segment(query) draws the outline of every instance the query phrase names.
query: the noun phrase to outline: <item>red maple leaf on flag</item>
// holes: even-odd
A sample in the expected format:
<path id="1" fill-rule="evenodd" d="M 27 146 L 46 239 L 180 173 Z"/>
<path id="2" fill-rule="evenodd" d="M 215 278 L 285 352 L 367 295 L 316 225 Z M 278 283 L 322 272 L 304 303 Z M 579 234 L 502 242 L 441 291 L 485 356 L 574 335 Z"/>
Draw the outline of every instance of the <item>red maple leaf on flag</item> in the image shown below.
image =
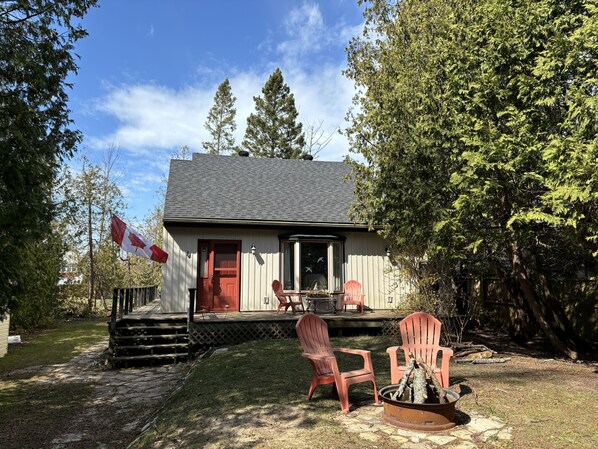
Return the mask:
<path id="1" fill-rule="evenodd" d="M 128 237 L 131 242 L 132 246 L 138 247 L 142 249 L 145 248 L 146 245 L 147 244 L 136 235 L 130 232 Z"/>

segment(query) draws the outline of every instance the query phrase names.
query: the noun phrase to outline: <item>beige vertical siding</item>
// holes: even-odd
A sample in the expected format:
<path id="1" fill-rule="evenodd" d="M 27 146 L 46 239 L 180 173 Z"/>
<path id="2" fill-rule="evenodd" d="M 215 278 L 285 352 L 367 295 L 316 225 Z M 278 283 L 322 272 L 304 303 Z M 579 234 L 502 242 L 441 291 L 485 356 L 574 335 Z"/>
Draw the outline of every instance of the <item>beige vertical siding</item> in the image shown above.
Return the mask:
<path id="1" fill-rule="evenodd" d="M 398 270 L 392 267 L 386 254 L 386 244 L 380 237 L 371 233 L 346 233 L 345 256 L 346 263 L 345 280 L 356 280 L 361 283 L 365 295 L 365 303 L 368 308 L 375 309 L 391 309 L 402 303 L 410 288 L 408 282 L 401 278 Z M 392 298 L 392 303 L 388 303 L 388 297 Z"/>
<path id="2" fill-rule="evenodd" d="M 162 272 L 161 307 L 162 311 L 166 313 L 187 311 L 188 305 L 188 289 L 196 287 L 197 259 L 197 230 L 178 228 L 174 231 L 172 236 L 168 231 L 164 230 L 164 249 L 169 255 L 168 262 L 164 264 Z M 188 252 L 191 257 L 187 257 Z"/>
<path id="3" fill-rule="evenodd" d="M 197 277 L 197 239 L 241 240 L 241 268 L 240 311 L 276 310 L 271 288 L 272 281 L 279 278 L 279 251 L 278 232 L 265 230 L 221 229 L 208 229 L 174 228 L 164 232 L 164 250 L 169 253 L 169 259 L 163 271 L 161 308 L 165 313 L 186 311 L 188 306 L 188 288 L 196 287 Z M 251 245 L 255 245 L 257 250 L 255 255 L 251 254 Z M 263 297 L 268 297 L 268 304 L 264 303 Z M 190 252 L 190 259 L 185 255 Z"/>
<path id="4" fill-rule="evenodd" d="M 271 284 L 274 279 L 280 279 L 280 263 L 278 235 L 284 232 L 280 230 L 212 229 L 184 228 L 173 228 L 164 231 L 164 250 L 169 253 L 169 259 L 163 270 L 161 310 L 166 313 L 185 312 L 188 306 L 188 288 L 196 287 L 197 269 L 197 239 L 241 240 L 241 266 L 240 311 L 252 311 L 275 310 L 278 304 L 272 293 Z M 345 248 L 345 280 L 355 279 L 361 283 L 364 289 L 366 306 L 373 309 L 390 309 L 399 304 L 408 290 L 408 285 L 400 279 L 397 272 L 391 270 L 385 252 L 385 243 L 375 234 L 360 232 L 338 234 L 346 235 Z M 256 254 L 252 255 L 250 249 L 253 243 L 257 249 Z M 389 304 L 386 300 L 389 296 L 393 298 L 393 302 Z M 264 297 L 268 298 L 269 304 L 264 304 Z M 188 251 L 191 257 L 187 257 Z"/>
<path id="5" fill-rule="evenodd" d="M 2 357 L 7 353 L 8 347 L 9 324 L 10 318 L 8 314 L 3 317 L 0 316 L 4 320 L 0 320 L 0 357 Z"/>

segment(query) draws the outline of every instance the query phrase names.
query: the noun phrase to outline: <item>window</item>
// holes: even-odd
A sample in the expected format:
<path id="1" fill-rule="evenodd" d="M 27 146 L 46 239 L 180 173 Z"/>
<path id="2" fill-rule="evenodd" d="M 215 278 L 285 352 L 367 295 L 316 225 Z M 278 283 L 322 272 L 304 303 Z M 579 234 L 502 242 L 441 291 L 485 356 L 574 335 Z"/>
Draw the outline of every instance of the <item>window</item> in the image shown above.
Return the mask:
<path id="1" fill-rule="evenodd" d="M 294 262 L 295 247 L 295 243 L 286 241 L 287 242 L 283 242 L 283 250 L 282 254 L 283 260 L 283 282 L 282 282 L 284 290 L 294 290 L 295 284 L 294 280 L 295 276 L 294 272 L 295 260 Z"/>
<path id="2" fill-rule="evenodd" d="M 332 285 L 333 287 L 332 291 L 342 291 L 343 281 L 342 271 L 343 263 L 342 242 L 331 242 L 332 254 Z"/>
<path id="3" fill-rule="evenodd" d="M 285 290 L 299 291 L 314 290 L 323 290 L 331 292 L 337 292 L 342 291 L 343 279 L 343 244 L 341 237 L 329 235 L 324 236 L 312 235 L 302 235 L 301 234 L 280 236 L 281 244 L 281 251 L 282 283 Z"/>
<path id="4" fill-rule="evenodd" d="M 300 242 L 300 254 L 301 290 L 328 290 L 328 243 L 324 242 Z"/>
<path id="5" fill-rule="evenodd" d="M 204 245 L 202 247 L 201 245 L 200 255 L 200 259 L 199 263 L 200 269 L 200 278 L 207 278 L 208 274 L 208 247 Z"/>

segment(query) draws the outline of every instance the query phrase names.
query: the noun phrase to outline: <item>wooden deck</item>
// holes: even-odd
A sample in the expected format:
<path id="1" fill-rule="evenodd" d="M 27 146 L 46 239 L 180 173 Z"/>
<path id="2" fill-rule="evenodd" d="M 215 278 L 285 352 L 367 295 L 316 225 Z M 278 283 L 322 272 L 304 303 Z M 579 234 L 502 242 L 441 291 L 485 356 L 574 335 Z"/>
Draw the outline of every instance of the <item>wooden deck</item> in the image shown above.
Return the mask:
<path id="1" fill-rule="evenodd" d="M 303 314 L 299 313 L 294 315 L 290 312 L 277 314 L 275 310 L 261 312 L 217 312 L 195 313 L 189 329 L 190 336 L 205 342 L 216 343 L 211 336 L 215 334 L 225 333 L 229 335 L 237 335 L 233 340 L 295 337 L 294 327 L 296 322 Z M 362 314 L 355 310 L 344 312 L 318 314 L 327 324 L 331 336 L 355 335 L 364 334 L 375 335 L 384 333 L 393 319 L 399 318 L 397 312 L 390 310 L 366 311 Z M 176 320 L 187 322 L 187 313 L 162 313 L 160 307 L 160 299 L 156 300 L 126 315 L 126 319 L 130 322 L 135 320 L 152 321 Z"/>
<path id="2" fill-rule="evenodd" d="M 194 321 L 199 322 L 206 320 L 213 322 L 242 321 L 297 321 L 302 314 L 301 312 L 294 315 L 291 312 L 276 314 L 276 311 L 263 311 L 259 312 L 216 312 L 194 313 Z M 340 311 L 336 313 L 327 313 L 317 314 L 328 323 L 332 327 L 336 327 L 342 322 L 349 322 L 354 321 L 356 324 L 360 322 L 380 322 L 389 320 L 400 317 L 394 310 L 383 310 L 365 311 L 362 315 L 356 310 L 351 310 L 346 312 Z M 186 318 L 187 313 L 161 313 L 160 299 L 156 299 L 150 303 L 137 309 L 125 316 L 129 319 L 179 319 Z M 336 325 L 330 323 L 336 323 Z"/>
<path id="3" fill-rule="evenodd" d="M 114 367 L 120 363 L 156 363 L 170 360 L 177 362 L 185 355 L 178 349 L 184 336 L 190 357 L 208 348 L 232 345 L 256 340 L 296 338 L 295 323 L 303 314 L 282 313 L 278 314 L 274 311 L 255 312 L 197 313 L 193 315 L 193 321 L 189 323 L 187 313 L 162 313 L 159 298 L 123 315 L 111 324 L 111 351 Z M 378 335 L 386 333 L 396 325 L 393 321 L 400 317 L 394 310 L 366 311 L 362 314 L 355 310 L 344 312 L 317 314 L 327 322 L 330 336 L 369 335 Z M 169 345 L 166 340 L 176 338 L 176 345 Z M 166 335 L 167 331 L 173 334 Z"/>

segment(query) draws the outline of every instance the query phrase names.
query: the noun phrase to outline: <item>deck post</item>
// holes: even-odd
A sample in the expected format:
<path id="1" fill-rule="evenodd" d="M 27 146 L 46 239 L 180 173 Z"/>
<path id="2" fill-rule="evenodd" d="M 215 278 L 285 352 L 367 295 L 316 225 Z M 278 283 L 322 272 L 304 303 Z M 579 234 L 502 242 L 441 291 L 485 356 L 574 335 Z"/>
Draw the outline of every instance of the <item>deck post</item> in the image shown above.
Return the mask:
<path id="1" fill-rule="evenodd" d="M 116 322 L 118 305 L 117 303 L 118 299 L 118 288 L 113 288 L 112 304 L 111 315 L 111 325 L 114 326 Z"/>
<path id="2" fill-rule="evenodd" d="M 189 288 L 189 305 L 187 321 L 188 348 L 188 360 L 191 360 L 193 356 L 193 350 L 194 346 L 192 337 L 191 332 L 191 324 L 194 320 L 194 316 L 196 295 L 197 288 Z"/>
<path id="3" fill-rule="evenodd" d="M 195 307 L 196 293 L 197 289 L 195 288 L 189 288 L 189 297 L 188 322 L 188 326 L 187 330 L 189 333 L 190 329 L 190 323 L 193 322 L 194 318 Z"/>
<path id="4" fill-rule="evenodd" d="M 130 314 L 133 310 L 133 289 L 129 288 L 126 291 L 126 301 L 125 301 L 127 305 L 125 314 Z"/>
<path id="5" fill-rule="evenodd" d="M 122 319 L 124 314 L 124 289 L 120 288 L 118 296 L 119 296 L 118 301 L 118 311 L 119 319 Z"/>

